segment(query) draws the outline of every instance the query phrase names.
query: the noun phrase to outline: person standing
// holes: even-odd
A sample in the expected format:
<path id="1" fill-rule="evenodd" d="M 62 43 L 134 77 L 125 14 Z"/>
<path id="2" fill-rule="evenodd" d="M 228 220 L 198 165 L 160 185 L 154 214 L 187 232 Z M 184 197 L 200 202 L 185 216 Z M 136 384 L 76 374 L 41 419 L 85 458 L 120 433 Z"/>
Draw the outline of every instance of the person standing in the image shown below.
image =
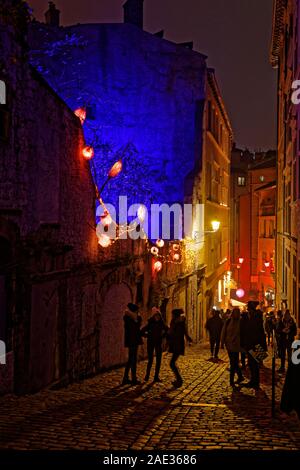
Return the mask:
<path id="1" fill-rule="evenodd" d="M 240 311 L 238 308 L 234 308 L 232 312 L 231 317 L 227 319 L 223 327 L 221 337 L 221 344 L 222 348 L 226 346 L 230 362 L 230 386 L 235 387 L 234 377 L 236 373 L 238 376 L 238 383 L 241 383 L 244 379 L 242 372 L 239 366 L 239 353 L 241 352 L 240 335 Z"/>
<path id="2" fill-rule="evenodd" d="M 267 351 L 266 339 L 263 322 L 263 316 L 261 311 L 255 309 L 259 302 L 252 301 L 248 301 L 248 319 L 242 322 L 241 329 L 241 345 L 248 353 L 248 363 L 250 371 L 250 381 L 245 386 L 249 388 L 253 388 L 257 390 L 260 388 L 260 364 L 249 351 L 255 350 L 258 345 L 262 350 Z"/>
<path id="3" fill-rule="evenodd" d="M 211 313 L 211 317 L 206 321 L 205 327 L 209 334 L 210 344 L 211 355 L 211 359 L 213 359 L 218 360 L 218 356 L 220 345 L 221 334 L 223 326 L 223 322 L 218 311 L 214 309 Z"/>
<path id="4" fill-rule="evenodd" d="M 184 355 L 185 349 L 185 337 L 190 344 L 192 341 L 187 331 L 186 320 L 183 309 L 174 309 L 172 312 L 172 318 L 168 335 L 169 348 L 169 352 L 173 354 L 170 362 L 170 366 L 174 374 L 176 379 L 173 383 L 174 387 L 178 388 L 182 386 L 183 381 L 177 366 L 176 363 L 180 355 Z"/>
<path id="5" fill-rule="evenodd" d="M 242 370 L 245 370 L 246 368 L 246 359 L 247 355 L 246 351 L 241 348 L 242 349 L 241 354 L 241 358 Z M 241 329 L 244 322 L 246 322 L 248 319 L 248 312 L 245 310 L 244 309 L 241 313 Z"/>
<path id="6" fill-rule="evenodd" d="M 286 355 L 289 363 L 291 359 L 292 349 L 292 344 L 294 340 L 297 333 L 297 327 L 295 322 L 293 318 L 290 313 L 289 309 L 287 309 L 284 314 L 283 318 L 278 326 L 278 332 L 280 336 L 281 350 L 281 366 L 278 372 L 285 372 L 285 369 Z"/>
<path id="7" fill-rule="evenodd" d="M 132 303 L 128 303 L 123 319 L 124 321 L 125 343 L 125 347 L 128 348 L 128 360 L 125 369 L 122 385 L 130 384 L 135 385 L 140 383 L 137 379 L 136 370 L 137 372 L 137 362 L 138 346 L 143 344 L 140 328 L 141 328 L 142 318 L 139 314 L 138 310 L 139 310 L 138 306 Z M 130 370 L 132 381 L 129 380 L 129 374 Z"/>
<path id="8" fill-rule="evenodd" d="M 157 382 L 161 382 L 159 375 L 161 363 L 162 355 L 162 343 L 163 339 L 166 335 L 168 330 L 167 326 L 163 320 L 161 313 L 159 309 L 153 306 L 152 311 L 152 315 L 148 321 L 147 325 L 141 329 L 141 334 L 147 338 L 147 347 L 148 361 L 146 374 L 145 381 L 149 381 L 153 361 L 154 351 L 156 355 L 156 361 L 154 381 Z"/>

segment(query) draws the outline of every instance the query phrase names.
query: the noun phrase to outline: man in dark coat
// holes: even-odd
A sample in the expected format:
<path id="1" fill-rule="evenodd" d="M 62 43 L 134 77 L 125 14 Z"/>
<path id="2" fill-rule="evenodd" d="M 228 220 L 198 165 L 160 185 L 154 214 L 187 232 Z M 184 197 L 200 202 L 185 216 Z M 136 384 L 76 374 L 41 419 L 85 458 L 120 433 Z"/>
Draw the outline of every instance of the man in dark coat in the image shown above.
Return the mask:
<path id="1" fill-rule="evenodd" d="M 258 302 L 250 301 L 248 303 L 248 317 L 241 321 L 241 347 L 248 352 L 248 363 L 250 371 L 250 382 L 244 386 L 251 388 L 259 389 L 260 385 L 260 376 L 259 371 L 260 365 L 250 352 L 255 349 L 258 344 L 265 351 L 267 351 L 266 337 L 264 329 L 262 312 L 256 309 Z"/>
<path id="2" fill-rule="evenodd" d="M 176 388 L 182 386 L 183 381 L 178 369 L 176 365 L 176 362 L 180 355 L 184 355 L 185 349 L 185 337 L 191 344 L 192 340 L 187 331 L 186 320 L 183 309 L 174 309 L 172 312 L 172 318 L 168 335 L 169 347 L 169 352 L 173 354 L 170 362 L 170 366 L 175 375 L 176 379 L 173 384 Z"/>
<path id="3" fill-rule="evenodd" d="M 218 359 L 218 355 L 220 346 L 220 342 L 221 334 L 223 326 L 223 322 L 220 316 L 219 311 L 215 310 L 213 310 L 211 314 L 211 316 L 207 321 L 205 325 L 205 327 L 207 330 L 209 334 L 211 354 L 211 359 L 219 360 Z"/>
<path id="4" fill-rule="evenodd" d="M 152 315 L 148 321 L 147 325 L 141 330 L 141 335 L 147 337 L 147 345 L 148 361 L 146 374 L 145 381 L 149 380 L 151 370 L 153 362 L 154 350 L 156 354 L 156 363 L 154 381 L 157 382 L 161 382 L 159 375 L 161 363 L 162 355 L 162 343 L 163 339 L 166 335 L 168 330 L 167 326 L 163 320 L 161 313 L 159 309 L 153 306 L 152 311 Z"/>
<path id="5" fill-rule="evenodd" d="M 288 364 L 291 360 L 292 348 L 292 344 L 294 340 L 297 333 L 297 326 L 295 322 L 288 309 L 284 313 L 282 321 L 281 319 L 277 326 L 277 333 L 279 336 L 279 341 L 281 346 L 280 348 L 280 352 L 281 366 L 278 372 L 285 372 L 286 354 L 288 359 Z"/>
<path id="6" fill-rule="evenodd" d="M 143 344 L 140 328 L 141 327 L 142 319 L 138 312 L 138 306 L 132 303 L 129 303 L 126 310 L 123 318 L 124 322 L 125 342 L 125 347 L 128 348 L 128 360 L 125 369 L 124 376 L 122 384 L 124 385 L 129 384 L 136 385 L 140 383 L 137 379 L 136 373 L 137 365 L 137 360 L 138 346 Z M 129 371 L 131 370 L 132 381 L 129 380 Z"/>

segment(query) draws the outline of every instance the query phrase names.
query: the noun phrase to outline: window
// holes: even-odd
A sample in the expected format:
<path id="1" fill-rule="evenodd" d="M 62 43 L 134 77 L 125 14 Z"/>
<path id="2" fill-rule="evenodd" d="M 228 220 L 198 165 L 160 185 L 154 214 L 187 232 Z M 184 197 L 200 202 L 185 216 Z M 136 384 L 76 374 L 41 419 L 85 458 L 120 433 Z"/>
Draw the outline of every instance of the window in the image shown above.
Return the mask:
<path id="1" fill-rule="evenodd" d="M 245 186 L 246 184 L 246 178 L 242 176 L 239 176 L 238 179 L 238 186 Z"/>
<path id="2" fill-rule="evenodd" d="M 259 177 L 260 182 L 264 182 L 265 178 L 263 175 Z"/>

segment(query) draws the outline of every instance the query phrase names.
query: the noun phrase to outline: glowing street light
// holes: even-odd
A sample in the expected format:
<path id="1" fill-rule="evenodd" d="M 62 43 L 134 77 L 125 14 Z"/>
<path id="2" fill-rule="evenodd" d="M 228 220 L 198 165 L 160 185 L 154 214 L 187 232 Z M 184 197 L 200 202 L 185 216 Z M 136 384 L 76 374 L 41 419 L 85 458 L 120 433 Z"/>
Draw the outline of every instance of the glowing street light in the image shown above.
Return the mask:
<path id="1" fill-rule="evenodd" d="M 241 288 L 239 288 L 236 292 L 236 296 L 239 298 L 243 298 L 245 294 L 245 291 Z"/>
<path id="2" fill-rule="evenodd" d="M 239 264 L 243 264 L 244 260 L 244 258 L 240 257 L 239 259 L 238 257 Z"/>
<path id="3" fill-rule="evenodd" d="M 211 224 L 213 232 L 217 232 L 219 230 L 220 226 L 220 221 L 215 220 L 211 222 Z"/>

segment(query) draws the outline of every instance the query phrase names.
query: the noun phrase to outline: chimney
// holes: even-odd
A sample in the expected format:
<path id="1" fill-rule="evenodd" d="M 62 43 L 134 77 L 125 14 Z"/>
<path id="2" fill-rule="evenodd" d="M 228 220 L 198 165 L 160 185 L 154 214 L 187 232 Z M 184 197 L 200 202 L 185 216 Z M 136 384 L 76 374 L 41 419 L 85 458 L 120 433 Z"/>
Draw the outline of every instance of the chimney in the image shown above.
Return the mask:
<path id="1" fill-rule="evenodd" d="M 127 0 L 125 4 L 123 5 L 124 11 L 124 23 L 129 23 L 134 25 L 140 28 L 141 29 L 143 29 L 143 4 L 144 0 Z"/>
<path id="2" fill-rule="evenodd" d="M 47 12 L 45 13 L 45 17 L 46 23 L 47 25 L 59 27 L 60 23 L 60 12 L 58 9 L 57 10 L 55 5 L 51 0 L 49 3 L 49 8 Z"/>

